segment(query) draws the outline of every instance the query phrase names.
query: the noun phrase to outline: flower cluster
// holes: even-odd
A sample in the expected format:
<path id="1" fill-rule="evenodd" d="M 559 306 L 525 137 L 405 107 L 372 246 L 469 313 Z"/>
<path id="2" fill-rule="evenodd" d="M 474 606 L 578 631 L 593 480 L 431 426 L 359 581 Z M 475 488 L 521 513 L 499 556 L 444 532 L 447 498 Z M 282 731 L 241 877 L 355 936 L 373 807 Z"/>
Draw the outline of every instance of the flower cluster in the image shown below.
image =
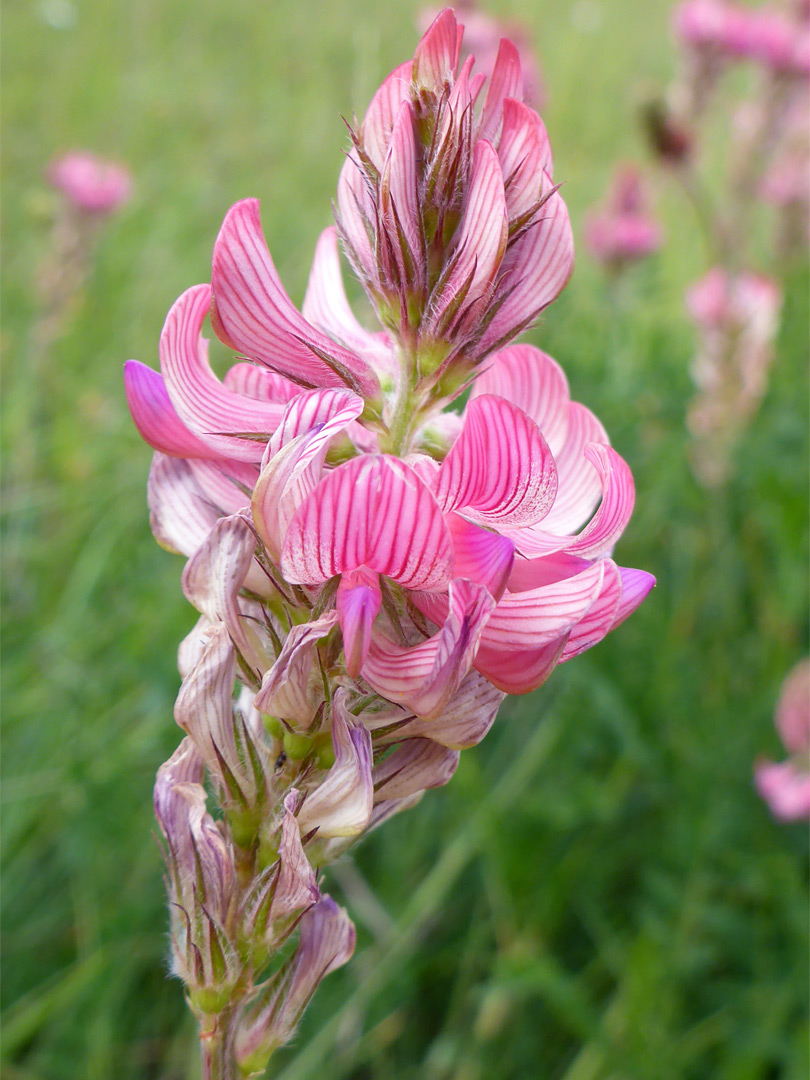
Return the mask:
<path id="1" fill-rule="evenodd" d="M 523 81 L 516 48 L 503 40 L 486 89 L 471 57 L 459 64 L 462 29 L 449 9 L 437 17 L 410 60 L 385 79 L 353 137 L 338 189 L 337 224 L 320 236 L 301 312 L 284 291 L 264 241 L 255 199 L 231 207 L 214 246 L 212 283 L 189 288 L 171 308 L 160 339 L 160 373 L 132 360 L 126 366 L 127 397 L 138 430 L 155 451 L 148 493 L 153 532 L 162 545 L 187 557 L 182 589 L 201 617 L 180 649 L 181 688 L 174 716 L 187 737 L 157 777 L 156 810 L 164 837 L 172 902 L 174 965 L 200 1018 L 205 1053 L 237 1060 L 245 1073 L 261 1068 L 274 1048 L 288 1040 L 318 981 L 350 956 L 354 937 L 348 918 L 321 890 L 319 871 L 361 835 L 452 777 L 461 749 L 477 744 L 490 729 L 504 693 L 526 693 L 540 685 L 556 667 L 597 643 L 637 608 L 655 582 L 649 573 L 617 566 L 610 555 L 634 508 L 633 477 L 592 412 L 572 399 L 558 363 L 532 345 L 507 343 L 556 297 L 572 270 L 573 247 L 566 207 L 552 179 L 550 148 L 541 119 L 521 100 Z M 366 331 L 349 308 L 340 278 L 340 241 L 380 318 L 380 329 Z M 209 315 L 213 332 L 240 355 L 220 381 L 209 363 L 202 327 Z M 299 942 L 287 965 L 262 982 L 268 961 L 297 929 Z M 202 777 L 206 770 L 223 816 L 208 815 Z M 472 382 L 464 411 L 443 411 Z"/>
<path id="2" fill-rule="evenodd" d="M 792 757 L 782 762 L 759 761 L 755 770 L 755 780 L 758 791 L 776 817 L 784 821 L 792 821 L 810 817 L 810 762 L 807 757 L 810 752 L 810 660 L 805 660 L 796 665 L 785 680 L 776 712 L 776 726 L 784 746 Z"/>

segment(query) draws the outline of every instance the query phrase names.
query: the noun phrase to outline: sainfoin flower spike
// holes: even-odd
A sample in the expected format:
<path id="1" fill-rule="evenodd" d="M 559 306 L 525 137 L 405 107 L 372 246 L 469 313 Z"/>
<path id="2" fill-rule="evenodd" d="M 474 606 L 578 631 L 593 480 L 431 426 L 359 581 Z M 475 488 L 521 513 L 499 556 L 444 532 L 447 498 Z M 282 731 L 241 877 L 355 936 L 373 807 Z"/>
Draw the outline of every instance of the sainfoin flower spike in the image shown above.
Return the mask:
<path id="1" fill-rule="evenodd" d="M 438 16 L 409 60 L 385 80 L 353 135 L 338 190 L 337 225 L 321 234 L 301 311 L 284 292 L 261 234 L 257 202 L 247 199 L 230 209 L 215 245 L 212 282 L 187 289 L 170 310 L 160 340 L 160 372 L 132 360 L 125 367 L 126 392 L 135 423 L 155 452 L 148 491 L 152 528 L 160 544 L 187 557 L 182 589 L 201 617 L 178 651 L 182 683 L 174 714 L 185 740 L 157 777 L 156 808 L 167 851 L 174 963 L 200 1021 L 206 1077 L 231 1077 L 261 1070 L 274 1049 L 289 1040 L 320 979 L 350 958 L 355 938 L 349 916 L 320 891 L 329 863 L 363 835 L 453 776 L 462 749 L 476 745 L 490 728 L 505 693 L 525 693 L 541 685 L 557 665 L 592 647 L 633 612 L 655 583 L 646 571 L 618 567 L 611 557 L 635 504 L 632 474 L 594 414 L 572 399 L 558 363 L 533 345 L 508 343 L 560 291 L 572 268 L 573 252 L 566 208 L 551 178 L 551 154 L 541 120 L 521 99 L 523 83 L 516 49 L 502 41 L 488 82 L 475 73 L 474 57 L 458 65 L 462 29 L 447 10 Z M 341 242 L 379 314 L 380 327 L 368 331 L 353 316 L 340 279 Z M 202 331 L 208 317 L 215 333 L 241 355 L 220 380 L 211 368 Z M 297 934 L 297 947 L 281 968 L 271 962 L 279 948 Z M 464 411 L 444 411 L 447 402 L 472 383 Z"/>

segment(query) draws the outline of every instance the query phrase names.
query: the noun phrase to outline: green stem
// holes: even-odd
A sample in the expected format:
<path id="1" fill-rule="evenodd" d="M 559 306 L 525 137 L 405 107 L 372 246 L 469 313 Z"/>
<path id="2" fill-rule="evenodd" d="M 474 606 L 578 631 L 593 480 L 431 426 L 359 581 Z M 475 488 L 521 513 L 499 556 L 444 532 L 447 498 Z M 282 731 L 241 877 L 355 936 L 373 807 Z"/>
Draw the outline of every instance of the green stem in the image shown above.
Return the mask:
<path id="1" fill-rule="evenodd" d="M 241 1080 L 241 1075 L 233 1055 L 229 1030 L 231 1015 L 230 1009 L 226 1009 L 216 1016 L 206 1016 L 201 1023 L 200 1039 L 202 1058 L 202 1080 Z M 210 1028 L 205 1022 L 210 1021 Z"/>

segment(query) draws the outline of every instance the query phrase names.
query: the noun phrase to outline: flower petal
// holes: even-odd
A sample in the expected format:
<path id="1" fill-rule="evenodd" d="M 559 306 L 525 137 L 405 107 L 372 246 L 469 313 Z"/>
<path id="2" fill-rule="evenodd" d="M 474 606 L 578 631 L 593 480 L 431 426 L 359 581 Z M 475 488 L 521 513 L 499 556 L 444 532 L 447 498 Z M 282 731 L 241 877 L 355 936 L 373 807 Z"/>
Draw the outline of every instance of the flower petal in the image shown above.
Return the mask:
<path id="1" fill-rule="evenodd" d="M 487 394 L 499 396 L 520 407 L 537 425 L 554 455 L 558 473 L 562 472 L 558 455 L 566 440 L 570 399 L 568 381 L 561 367 L 547 354 L 529 344 L 516 344 L 500 350 L 491 357 L 486 367 L 473 383 L 470 399 Z M 557 502 L 565 489 L 560 475 Z"/>
<path id="2" fill-rule="evenodd" d="M 378 247 L 383 273 L 389 268 L 396 273 L 401 287 L 418 284 L 416 280 L 424 265 L 421 210 L 418 201 L 417 152 L 413 113 L 410 101 L 404 101 L 393 129 L 380 180 L 379 191 L 379 214 Z"/>
<path id="3" fill-rule="evenodd" d="M 437 503 L 425 485 L 405 463 L 385 455 L 366 455 L 348 461 L 328 474 L 302 503 L 291 522 L 283 546 L 281 564 L 286 580 L 297 583 L 320 583 L 341 572 L 365 566 L 397 581 L 407 588 L 435 589 L 447 584 L 452 557 L 452 542 Z"/>
<path id="4" fill-rule="evenodd" d="M 553 191 L 543 205 L 538 220 L 510 245 L 500 267 L 499 281 L 496 287 L 496 297 L 501 288 L 509 293 L 482 337 L 480 351 L 485 354 L 521 330 L 556 298 L 570 277 L 574 263 L 573 236 L 567 209 L 559 191 Z M 550 177 L 546 176 L 544 189 L 550 191 L 553 185 Z"/>
<path id="5" fill-rule="evenodd" d="M 201 327 L 207 315 L 210 303 L 210 286 L 198 285 L 187 290 L 175 303 L 168 314 L 160 339 L 160 362 L 167 392 L 180 419 L 204 443 L 223 456 L 250 461 L 260 460 L 266 440 L 278 424 L 282 411 L 280 404 L 264 402 L 236 393 L 224 386 L 211 370 L 207 355 L 207 344 L 200 336 Z"/>
<path id="6" fill-rule="evenodd" d="M 515 220 L 532 209 L 541 197 L 543 172 L 552 177 L 552 160 L 550 143 L 543 123 L 536 112 L 521 102 L 507 97 L 503 107 L 503 129 L 498 145 L 498 156 L 503 175 L 507 209 L 510 220 Z"/>
<path id="7" fill-rule="evenodd" d="M 553 503 L 557 486 L 556 470 L 551 452 L 536 425 L 521 409 L 503 399 L 484 394 L 470 401 L 465 412 L 464 428 L 440 468 L 435 496 L 445 513 L 455 509 L 479 523 L 503 527 L 527 525 L 543 518 Z"/>
<path id="8" fill-rule="evenodd" d="M 289 721 L 305 730 L 309 728 L 315 715 L 323 700 L 323 688 L 316 662 L 317 643 L 329 634 L 338 622 L 338 613 L 334 609 L 307 623 L 293 626 L 288 633 L 281 650 L 273 665 L 263 677 L 261 688 L 253 703 L 260 712 Z"/>
<path id="9" fill-rule="evenodd" d="M 499 600 L 504 591 L 514 560 L 514 544 L 509 539 L 469 522 L 458 514 L 450 513 L 445 519 L 453 541 L 454 554 L 452 574 L 453 578 L 465 578 L 485 586 L 494 599 Z"/>
<path id="10" fill-rule="evenodd" d="M 477 671 L 473 670 L 466 677 L 438 716 L 429 721 L 417 718 L 407 721 L 389 736 L 383 736 L 379 742 L 396 742 L 405 737 L 423 736 L 450 748 L 460 750 L 476 745 L 481 741 L 492 727 L 504 695 Z"/>
<path id="11" fill-rule="evenodd" d="M 621 567 L 619 568 L 622 584 L 622 595 L 610 629 L 614 629 L 627 619 L 641 604 L 657 582 L 654 576 L 642 570 Z"/>
<path id="12" fill-rule="evenodd" d="M 471 668 L 483 630 L 496 603 L 484 587 L 463 579 L 456 579 L 449 584 L 449 610 L 441 628 L 435 635 L 415 646 L 404 649 L 379 632 L 373 636 L 362 674 L 371 687 L 387 699 L 404 705 L 422 719 L 430 719 L 439 715 L 455 693 Z"/>
<path id="13" fill-rule="evenodd" d="M 412 738 L 404 742 L 391 754 L 380 762 L 373 770 L 375 803 L 406 797 L 428 789 L 444 786 L 454 776 L 460 757 L 459 753 L 428 739 Z"/>
<path id="14" fill-rule="evenodd" d="M 149 445 L 165 454 L 186 458 L 196 457 L 207 458 L 219 456 L 218 452 L 199 439 L 183 424 L 172 405 L 161 374 L 136 360 L 126 361 L 124 369 L 125 390 L 128 404 L 134 423 L 141 436 Z"/>
<path id="15" fill-rule="evenodd" d="M 189 556 L 203 543 L 219 516 L 217 509 L 211 504 L 195 478 L 194 471 L 187 460 L 158 453 L 153 456 L 147 487 L 147 499 L 150 515 L 150 526 L 157 542 L 167 550 Z"/>
<path id="16" fill-rule="evenodd" d="M 360 133 L 364 150 L 378 171 L 381 171 L 391 139 L 391 135 L 402 104 L 410 98 L 413 61 L 406 61 L 393 70 L 385 79 L 373 96 L 363 121 Z"/>
<path id="17" fill-rule="evenodd" d="M 622 594 L 622 580 L 619 569 L 612 560 L 606 559 L 604 563 L 604 575 L 600 592 L 584 616 L 575 626 L 560 657 L 560 662 L 567 661 L 599 643 L 615 625 L 615 620 Z"/>
<path id="18" fill-rule="evenodd" d="M 230 367 L 223 377 L 223 384 L 229 389 L 239 394 L 262 401 L 267 401 L 285 404 L 301 392 L 301 387 L 273 371 L 252 362 L 238 362 Z"/>
<path id="19" fill-rule="evenodd" d="M 482 643 L 476 661 L 476 667 L 493 685 L 504 693 L 515 694 L 524 694 L 538 688 L 549 676 L 558 663 L 568 636 L 564 635 L 536 649 L 502 651 Z"/>
<path id="20" fill-rule="evenodd" d="M 463 31 L 463 27 L 458 25 L 452 9 L 446 8 L 439 14 L 425 33 L 417 46 L 413 60 L 412 79 L 416 89 L 423 88 L 440 93 L 444 86 L 451 84 L 457 68 Z"/>
<path id="21" fill-rule="evenodd" d="M 379 585 L 379 575 L 363 567 L 342 573 L 336 596 L 336 608 L 340 617 L 347 673 L 353 678 L 358 677 L 369 650 L 372 626 L 381 607 L 382 597 Z"/>
<path id="22" fill-rule="evenodd" d="M 340 266 L 336 228 L 332 226 L 323 231 L 318 241 L 302 308 L 302 313 L 311 324 L 334 340 L 362 357 L 379 372 L 393 373 L 397 367 L 392 347 L 384 342 L 380 334 L 375 335 L 364 329 L 356 319 L 347 301 Z"/>
<path id="23" fill-rule="evenodd" d="M 232 346 L 281 374 L 319 386 L 341 387 L 349 385 L 365 396 L 374 397 L 379 391 L 378 380 L 365 361 L 314 329 L 297 310 L 282 286 L 262 233 L 258 199 L 245 199 L 230 208 L 215 243 L 212 282 L 218 318 Z"/>
<path id="24" fill-rule="evenodd" d="M 519 54 L 515 44 L 502 37 L 490 79 L 477 137 L 493 143 L 497 140 L 503 122 L 504 102 L 508 98 L 520 101 L 523 96 L 523 79 Z"/>
<path id="25" fill-rule="evenodd" d="M 369 733 L 360 722 L 355 719 L 345 706 L 345 692 L 338 691 L 333 699 L 331 725 L 335 762 L 313 791 L 309 792 L 298 814 L 299 827 L 303 835 L 316 828 L 321 838 L 354 836 L 362 832 L 370 818 L 373 804 L 372 763 L 371 739 Z"/>

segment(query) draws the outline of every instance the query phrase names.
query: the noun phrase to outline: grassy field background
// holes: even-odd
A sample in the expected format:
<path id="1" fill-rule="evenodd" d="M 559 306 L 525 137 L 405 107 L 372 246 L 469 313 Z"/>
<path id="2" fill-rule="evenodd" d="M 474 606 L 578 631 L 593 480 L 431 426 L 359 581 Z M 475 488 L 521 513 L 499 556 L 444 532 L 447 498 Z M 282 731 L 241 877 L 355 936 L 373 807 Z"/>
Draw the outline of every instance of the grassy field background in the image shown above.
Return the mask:
<path id="1" fill-rule="evenodd" d="M 575 397 L 595 409 L 636 474 L 637 509 L 617 557 L 657 573 L 658 588 L 635 617 L 600 647 L 561 669 L 533 696 L 508 702 L 486 743 L 465 754 L 454 782 L 374 834 L 330 880 L 330 891 L 353 909 L 360 933 L 356 958 L 321 987 L 294 1046 L 277 1055 L 278 1080 L 804 1080 L 807 1075 L 807 830 L 775 824 L 751 787 L 755 756 L 782 756 L 771 720 L 782 677 L 807 651 L 807 266 L 779 267 L 788 295 L 771 389 L 736 458 L 733 478 L 723 495 L 706 495 L 689 473 L 684 423 L 693 339 L 681 308 L 682 289 L 706 267 L 701 238 L 683 199 L 658 176 L 658 205 L 669 239 L 661 254 L 612 290 L 582 252 L 571 285 L 530 337 L 564 363 Z M 261 196 L 266 234 L 284 282 L 300 301 L 317 233 L 327 224 L 345 138 L 340 116 L 362 111 L 383 74 L 413 51 L 417 4 L 146 0 L 8 0 L 4 27 L 4 680 L 3 1071 L 8 1080 L 189 1080 L 197 1075 L 195 1034 L 177 982 L 166 979 L 166 921 L 160 859 L 150 831 L 154 771 L 175 746 L 176 645 L 195 619 L 178 586 L 182 561 L 158 549 L 149 532 L 144 495 L 149 453 L 131 426 L 122 393 L 121 366 L 130 355 L 153 364 L 164 313 L 183 288 L 208 278 L 213 240 L 228 205 L 247 194 Z M 526 21 L 543 62 L 549 99 L 544 113 L 578 240 L 586 207 L 601 195 L 616 159 L 645 157 L 636 122 L 637 103 L 673 73 L 667 6 L 634 0 L 515 1 L 492 9 Z M 43 362 L 34 362 L 35 272 L 48 250 L 53 198 L 41 176 L 51 155 L 75 146 L 127 160 L 136 178 L 136 197 L 103 231 L 81 305 Z"/>

